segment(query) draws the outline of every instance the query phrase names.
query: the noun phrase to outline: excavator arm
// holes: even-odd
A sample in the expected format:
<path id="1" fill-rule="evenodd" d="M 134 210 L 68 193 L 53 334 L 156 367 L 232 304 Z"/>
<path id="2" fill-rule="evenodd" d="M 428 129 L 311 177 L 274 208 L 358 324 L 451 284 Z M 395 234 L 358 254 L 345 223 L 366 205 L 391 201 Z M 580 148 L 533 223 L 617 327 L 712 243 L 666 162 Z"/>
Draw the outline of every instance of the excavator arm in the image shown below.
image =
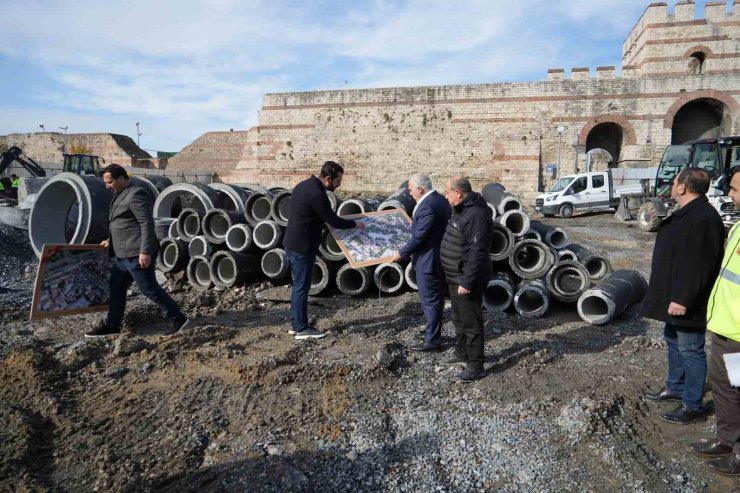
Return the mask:
<path id="1" fill-rule="evenodd" d="M 23 150 L 15 146 L 12 146 L 5 152 L 0 155 L 0 175 L 15 161 L 17 161 L 30 173 L 35 177 L 46 177 L 46 171 L 37 164 L 34 160 L 27 156 L 26 159 L 20 156 L 24 155 Z"/>

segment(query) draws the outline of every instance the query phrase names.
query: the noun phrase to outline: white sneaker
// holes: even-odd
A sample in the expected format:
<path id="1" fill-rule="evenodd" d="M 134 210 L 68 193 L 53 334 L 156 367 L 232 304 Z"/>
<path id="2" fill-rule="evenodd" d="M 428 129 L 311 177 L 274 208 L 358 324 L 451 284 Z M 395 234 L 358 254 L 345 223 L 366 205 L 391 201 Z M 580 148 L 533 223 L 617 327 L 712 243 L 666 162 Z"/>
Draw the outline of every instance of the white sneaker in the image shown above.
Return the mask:
<path id="1" fill-rule="evenodd" d="M 295 334 L 295 340 L 314 339 L 324 338 L 327 334 L 312 328 L 308 328 Z"/>

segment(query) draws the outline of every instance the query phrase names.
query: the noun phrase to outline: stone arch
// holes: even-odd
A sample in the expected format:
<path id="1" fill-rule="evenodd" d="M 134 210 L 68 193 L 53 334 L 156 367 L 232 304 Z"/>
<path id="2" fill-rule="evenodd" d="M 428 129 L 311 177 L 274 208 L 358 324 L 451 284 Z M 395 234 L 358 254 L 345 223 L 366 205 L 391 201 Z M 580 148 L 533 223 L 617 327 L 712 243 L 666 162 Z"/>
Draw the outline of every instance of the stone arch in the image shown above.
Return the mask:
<path id="1" fill-rule="evenodd" d="M 686 93 L 678 98 L 668 109 L 664 118 L 664 128 L 668 129 L 672 129 L 674 120 L 676 115 L 681 108 L 692 101 L 702 99 L 713 99 L 725 104 L 731 114 L 727 117 L 732 117 L 736 115 L 740 112 L 740 104 L 731 96 L 723 92 L 711 89 L 702 89 Z M 731 132 L 731 128 L 727 130 Z"/>
<path id="2" fill-rule="evenodd" d="M 588 121 L 582 128 L 578 137 L 578 144 L 584 146 L 587 144 L 588 136 L 596 126 L 606 123 L 611 123 L 620 127 L 622 132 L 622 146 L 627 145 L 636 145 L 636 133 L 634 128 L 626 116 L 618 114 L 604 114 L 595 117 Z"/>
<path id="3" fill-rule="evenodd" d="M 612 122 L 603 122 L 593 127 L 586 137 L 586 145 L 585 149 L 586 153 L 600 149 L 604 151 L 610 156 L 612 165 L 614 165 L 618 162 L 624 142 L 625 133 L 619 124 Z"/>
<path id="4" fill-rule="evenodd" d="M 671 127 L 671 144 L 682 144 L 689 141 L 705 138 L 715 138 L 731 133 L 732 125 L 732 120 L 728 106 L 720 100 L 712 98 L 699 98 L 692 100 L 681 106 L 674 116 Z"/>
<path id="5" fill-rule="evenodd" d="M 695 53 L 703 53 L 706 58 L 711 58 L 714 54 L 712 50 L 708 47 L 704 45 L 696 45 L 686 50 L 683 56 L 685 58 L 689 58 Z"/>

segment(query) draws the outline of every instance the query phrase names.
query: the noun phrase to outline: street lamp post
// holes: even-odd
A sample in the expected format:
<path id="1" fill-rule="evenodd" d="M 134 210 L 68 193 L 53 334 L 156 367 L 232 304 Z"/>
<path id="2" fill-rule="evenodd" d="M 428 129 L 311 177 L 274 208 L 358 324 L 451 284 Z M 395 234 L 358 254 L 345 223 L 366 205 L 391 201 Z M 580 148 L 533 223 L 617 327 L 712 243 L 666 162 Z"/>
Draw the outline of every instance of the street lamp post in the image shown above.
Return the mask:
<path id="1" fill-rule="evenodd" d="M 64 134 L 64 141 L 63 148 L 63 152 L 66 153 L 66 142 L 67 144 L 66 134 L 68 127 L 68 126 L 61 127 L 60 125 L 59 129 L 63 130 Z"/>
<path id="2" fill-rule="evenodd" d="M 143 134 L 139 131 L 140 129 L 140 124 L 138 121 L 136 124 L 137 142 L 137 147 L 140 147 L 140 136 Z"/>
<path id="3" fill-rule="evenodd" d="M 43 124 L 40 124 L 39 126 L 41 129 L 43 134 L 44 131 L 45 133 L 45 129 Z"/>
<path id="4" fill-rule="evenodd" d="M 559 179 L 560 172 L 561 158 L 561 143 L 562 135 L 568 131 L 568 127 L 563 125 L 558 125 L 556 129 L 558 134 L 557 155 L 557 167 L 556 180 Z"/>

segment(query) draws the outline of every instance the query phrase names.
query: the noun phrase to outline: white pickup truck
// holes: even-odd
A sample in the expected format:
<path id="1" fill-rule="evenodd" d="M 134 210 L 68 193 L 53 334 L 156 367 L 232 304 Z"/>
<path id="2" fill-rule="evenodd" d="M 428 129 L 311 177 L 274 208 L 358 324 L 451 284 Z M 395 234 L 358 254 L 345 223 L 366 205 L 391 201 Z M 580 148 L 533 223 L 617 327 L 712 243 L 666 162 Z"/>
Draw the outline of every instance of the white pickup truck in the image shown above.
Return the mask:
<path id="1" fill-rule="evenodd" d="M 551 217 L 557 214 L 566 218 L 572 217 L 576 212 L 582 212 L 615 209 L 619 206 L 621 194 L 643 193 L 643 188 L 639 183 L 617 187 L 614 187 L 611 175 L 607 170 L 601 172 L 590 172 L 571 175 L 560 178 L 547 192 L 538 196 L 535 203 L 535 210 L 547 217 Z"/>

